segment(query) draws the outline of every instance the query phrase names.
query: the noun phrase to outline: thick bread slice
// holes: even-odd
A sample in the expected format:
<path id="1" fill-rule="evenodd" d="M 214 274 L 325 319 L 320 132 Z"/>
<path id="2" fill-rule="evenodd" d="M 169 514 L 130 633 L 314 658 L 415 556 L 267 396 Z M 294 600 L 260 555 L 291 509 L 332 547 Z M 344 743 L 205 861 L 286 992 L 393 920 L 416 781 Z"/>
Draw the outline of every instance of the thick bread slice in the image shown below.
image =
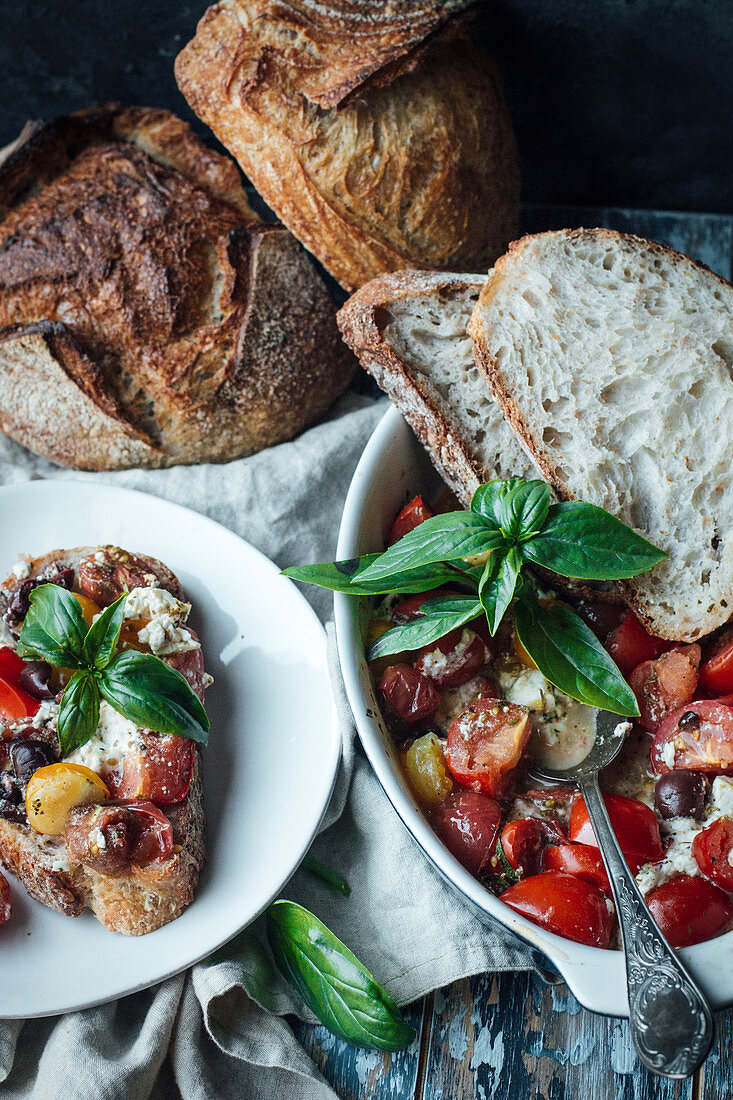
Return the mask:
<path id="1" fill-rule="evenodd" d="M 479 483 L 498 477 L 533 476 L 535 471 L 489 392 L 476 366 L 466 328 L 486 276 L 412 271 L 375 278 L 354 294 L 336 316 L 343 337 L 365 367 L 397 405 L 429 453 L 438 471 L 466 506 Z"/>
<path id="2" fill-rule="evenodd" d="M 692 642 L 726 623 L 733 610 L 733 484 L 730 453 L 733 431 L 733 288 L 703 266 L 658 244 L 602 229 L 578 229 L 524 237 L 498 262 L 480 296 L 469 326 L 477 359 L 494 395 L 540 470 L 562 497 L 583 499 L 608 509 L 668 552 L 670 559 L 626 585 L 628 596 L 651 631 L 662 637 Z"/>

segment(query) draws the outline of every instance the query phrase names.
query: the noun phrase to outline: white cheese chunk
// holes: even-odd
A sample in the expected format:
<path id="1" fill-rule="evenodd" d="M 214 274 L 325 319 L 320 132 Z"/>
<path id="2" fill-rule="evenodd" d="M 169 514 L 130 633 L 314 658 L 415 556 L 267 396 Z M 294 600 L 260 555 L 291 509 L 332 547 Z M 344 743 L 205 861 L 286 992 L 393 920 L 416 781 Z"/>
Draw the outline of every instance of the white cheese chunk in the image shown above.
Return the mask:
<path id="1" fill-rule="evenodd" d="M 20 580 L 28 578 L 31 573 L 31 566 L 30 562 L 21 559 L 12 567 L 12 571 L 16 578 Z"/>
<path id="2" fill-rule="evenodd" d="M 118 765 L 125 755 L 135 750 L 140 744 L 140 735 L 138 727 L 132 722 L 121 715 L 104 701 L 100 702 L 100 718 L 97 730 L 92 738 L 64 759 L 84 765 L 99 774 Z"/>
<path id="3" fill-rule="evenodd" d="M 146 623 L 138 632 L 138 641 L 149 648 L 155 655 L 166 655 L 195 649 L 199 647 L 191 632 L 183 626 L 187 619 L 191 609 L 191 604 L 179 600 L 166 590 L 158 587 L 139 587 L 131 590 L 125 604 L 125 618 L 129 620 L 142 620 Z"/>

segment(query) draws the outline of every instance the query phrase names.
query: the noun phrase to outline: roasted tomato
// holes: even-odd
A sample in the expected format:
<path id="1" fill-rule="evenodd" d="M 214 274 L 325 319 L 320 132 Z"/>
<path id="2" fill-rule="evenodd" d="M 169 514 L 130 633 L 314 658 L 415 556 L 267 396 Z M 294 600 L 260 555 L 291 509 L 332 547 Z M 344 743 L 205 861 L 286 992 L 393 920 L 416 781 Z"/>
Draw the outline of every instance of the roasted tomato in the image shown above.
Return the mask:
<path id="1" fill-rule="evenodd" d="M 404 754 L 403 761 L 405 773 L 412 788 L 419 801 L 426 806 L 436 806 L 453 791 L 453 783 L 445 765 L 441 741 L 434 732 L 429 732 L 414 740 Z"/>
<path id="2" fill-rule="evenodd" d="M 701 650 L 697 644 L 672 648 L 654 660 L 643 662 L 634 669 L 627 680 L 636 696 L 640 710 L 639 723 L 651 732 L 656 732 L 663 720 L 693 698 L 697 685 Z"/>
<path id="3" fill-rule="evenodd" d="M 473 791 L 452 792 L 433 812 L 432 821 L 436 832 L 457 860 L 473 874 L 477 876 L 488 869 L 495 851 L 501 813 L 499 805 L 494 799 Z"/>
<path id="4" fill-rule="evenodd" d="M 0 872 L 0 924 L 7 922 L 12 914 L 12 900 L 10 887 L 5 877 Z"/>
<path id="5" fill-rule="evenodd" d="M 702 873 L 728 892 L 733 892 L 733 864 L 731 864 L 731 855 L 733 851 L 733 820 L 729 817 L 721 817 L 702 830 L 693 838 L 692 853 Z"/>
<path id="6" fill-rule="evenodd" d="M 121 762 L 121 768 L 105 770 L 103 777 L 114 799 L 148 800 L 159 805 L 173 804 L 182 801 L 187 795 L 192 776 L 195 758 L 195 744 L 191 741 L 175 735 L 162 735 L 142 730 L 140 737 L 142 743 L 140 750 L 126 753 Z"/>
<path id="7" fill-rule="evenodd" d="M 457 592 L 446 588 L 439 588 L 433 590 L 408 596 L 397 604 L 392 610 L 391 617 L 394 623 L 401 625 L 414 620 L 424 614 L 421 606 L 428 601 L 446 598 L 457 594 Z"/>
<path id="8" fill-rule="evenodd" d="M 502 901 L 516 911 L 530 920 L 556 934 L 586 945 L 605 948 L 609 946 L 614 923 L 614 917 L 607 906 L 605 897 L 598 887 L 578 877 L 554 871 L 547 871 L 521 880 L 500 895 Z"/>
<path id="9" fill-rule="evenodd" d="M 513 868 L 527 875 L 535 875 L 544 869 L 543 857 L 546 849 L 553 845 L 561 844 L 568 839 L 557 823 L 534 818 L 509 821 L 503 828 L 501 835 L 501 845 L 505 856 Z"/>
<path id="10" fill-rule="evenodd" d="M 455 688 L 463 685 L 473 678 L 485 663 L 487 658 L 486 649 L 481 638 L 470 629 L 463 628 L 452 631 L 436 642 L 422 649 L 415 664 L 416 669 L 433 681 L 439 689 Z"/>
<path id="11" fill-rule="evenodd" d="M 680 875 L 651 890 L 645 896 L 646 904 L 663 934 L 673 947 L 678 948 L 702 942 L 715 937 L 727 930 L 733 919 L 733 903 L 719 887 L 703 878 Z"/>
<path id="12" fill-rule="evenodd" d="M 733 708 L 715 701 L 694 701 L 673 713 L 662 723 L 654 738 L 650 751 L 651 772 L 658 775 L 674 769 L 692 769 L 713 775 L 722 774 L 733 770 Z"/>
<path id="13" fill-rule="evenodd" d="M 525 708 L 508 702 L 488 699 L 476 701 L 455 720 L 449 730 L 445 752 L 446 761 L 451 772 L 458 782 L 472 790 L 481 791 L 497 798 L 503 797 L 512 785 L 515 772 L 528 742 L 530 730 L 529 715 Z"/>
<path id="14" fill-rule="evenodd" d="M 409 664 L 396 664 L 388 667 L 382 675 L 379 686 L 380 692 L 388 708 L 408 727 L 418 726 L 429 722 L 434 716 L 440 704 L 440 693 L 431 681 Z"/>
<path id="15" fill-rule="evenodd" d="M 655 659 L 671 647 L 673 643 L 654 637 L 647 632 L 633 612 L 629 611 L 618 626 L 607 639 L 606 647 L 621 671 L 627 674 L 643 662 Z"/>
<path id="16" fill-rule="evenodd" d="M 417 495 L 399 512 L 392 526 L 388 539 L 388 546 L 391 546 L 426 520 L 433 517 L 435 513 L 425 502 L 421 495 Z"/>
<path id="17" fill-rule="evenodd" d="M 40 702 L 31 696 L 19 686 L 18 679 L 24 668 L 25 664 L 10 647 L 2 646 L 0 650 L 0 719 L 6 722 L 16 722 L 34 716 L 40 707 Z"/>
<path id="18" fill-rule="evenodd" d="M 543 814 L 551 817 L 561 822 L 568 822 L 571 805 L 577 794 L 577 787 L 569 784 L 556 784 L 542 789 L 532 789 L 522 792 L 521 798 L 535 805 Z"/>
<path id="19" fill-rule="evenodd" d="M 572 843 L 552 846 L 547 848 L 544 853 L 544 865 L 545 869 L 571 874 L 594 884 L 610 896 L 610 885 L 607 873 L 599 850 L 591 845 Z"/>
<path id="20" fill-rule="evenodd" d="M 68 853 L 71 859 L 82 863 L 103 874 L 113 874 L 123 870 L 131 864 L 142 866 L 168 858 L 174 849 L 171 822 L 152 802 L 121 801 L 113 804 L 97 805 L 73 811 L 68 823 L 65 836 Z"/>
<path id="21" fill-rule="evenodd" d="M 701 690 L 704 694 L 719 696 L 733 693 L 733 629 L 728 629 L 720 636 L 706 655 L 700 667 L 699 681 Z"/>
<path id="22" fill-rule="evenodd" d="M 632 870 L 635 871 L 646 862 L 657 862 L 663 858 L 664 851 L 656 815 L 648 806 L 638 800 L 611 793 L 604 793 L 603 798 L 616 836 L 623 853 Z M 584 800 L 579 794 L 572 805 L 569 828 L 570 841 L 598 847 Z"/>
<path id="23" fill-rule="evenodd" d="M 17 654 L 14 650 L 6 646 L 0 646 L 0 676 L 11 683 L 17 684 L 20 675 L 25 667 L 25 663 Z"/>

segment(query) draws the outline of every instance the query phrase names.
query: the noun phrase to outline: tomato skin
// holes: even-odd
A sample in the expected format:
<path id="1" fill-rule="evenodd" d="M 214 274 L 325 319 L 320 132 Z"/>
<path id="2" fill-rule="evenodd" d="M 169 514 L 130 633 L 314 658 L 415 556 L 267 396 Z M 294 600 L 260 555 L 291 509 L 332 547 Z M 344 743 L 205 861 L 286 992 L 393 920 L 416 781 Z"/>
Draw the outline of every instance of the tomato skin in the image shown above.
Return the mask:
<path id="1" fill-rule="evenodd" d="M 665 883 L 650 890 L 645 897 L 646 904 L 663 934 L 673 947 L 680 948 L 708 940 L 719 935 L 727 929 L 733 919 L 733 903 L 718 886 L 704 878 L 685 875 L 679 875 Z"/>
<path id="2" fill-rule="evenodd" d="M 125 806 L 139 822 L 139 831 L 131 855 L 131 862 L 141 866 L 165 860 L 171 855 L 173 848 L 173 836 L 171 822 L 161 810 L 150 801 L 126 801 L 119 803 Z"/>
<path id="3" fill-rule="evenodd" d="M 700 646 L 694 645 L 674 647 L 655 660 L 643 662 L 633 670 L 627 679 L 636 696 L 640 711 L 639 724 L 654 734 L 665 718 L 691 700 L 694 696 L 698 680 L 697 671 L 701 654 Z"/>
<path id="4" fill-rule="evenodd" d="M 692 853 L 702 873 L 725 890 L 733 893 L 733 866 L 730 861 L 730 856 L 733 849 L 733 820 L 729 817 L 722 817 L 703 829 L 693 838 Z"/>
<path id="5" fill-rule="evenodd" d="M 26 663 L 9 647 L 3 646 L 0 649 L 0 719 L 9 722 L 16 722 L 34 716 L 40 708 L 40 701 L 32 697 L 18 685 L 18 678 Z"/>
<path id="6" fill-rule="evenodd" d="M 158 805 L 165 805 L 180 802 L 186 797 L 190 786 L 195 758 L 195 744 L 190 740 L 174 735 L 163 736 L 147 731 L 141 731 L 140 735 L 145 751 L 124 754 L 121 770 L 117 768 L 104 772 L 103 777 L 113 799 L 122 800 L 148 801 Z"/>
<path id="7" fill-rule="evenodd" d="M 607 639 L 606 648 L 623 673 L 627 674 L 643 662 L 656 659 L 674 644 L 650 635 L 633 612 L 629 611 L 618 626 Z"/>
<path id="8" fill-rule="evenodd" d="M 439 588 L 422 593 L 413 594 L 400 601 L 392 610 L 391 619 L 396 623 L 400 625 L 414 620 L 424 614 L 421 609 L 423 603 L 433 600 L 445 598 L 458 593 L 444 588 Z"/>
<path id="9" fill-rule="evenodd" d="M 700 667 L 700 688 L 705 694 L 721 696 L 733 693 L 733 630 L 727 630 L 720 637 L 706 656 Z"/>
<path id="10" fill-rule="evenodd" d="M 405 725 L 412 727 L 429 722 L 434 716 L 440 704 L 440 694 L 435 685 L 412 666 L 407 664 L 396 664 L 388 667 L 382 675 L 379 686 L 379 690 L 387 706 Z"/>
<path id="11" fill-rule="evenodd" d="M 528 742 L 530 731 L 529 717 L 526 709 L 517 705 L 493 699 L 478 699 L 455 720 L 449 730 L 445 751 L 446 762 L 455 779 L 469 789 L 483 792 L 497 798 L 504 797 L 513 783 L 516 771 Z"/>
<path id="12" fill-rule="evenodd" d="M 650 749 L 650 765 L 652 773 L 660 775 L 674 769 L 692 769 L 712 775 L 724 774 L 733 770 L 733 708 L 713 700 L 690 702 L 666 718 L 659 727 Z M 666 747 L 672 743 L 672 756 Z"/>
<path id="13" fill-rule="evenodd" d="M 501 814 L 500 807 L 494 799 L 473 791 L 453 792 L 434 810 L 431 819 L 436 832 L 457 860 L 475 876 L 487 869 L 495 852 Z"/>
<path id="14" fill-rule="evenodd" d="M 5 646 L 0 646 L 0 677 L 17 686 L 19 676 L 25 666 L 25 662 L 18 656 L 16 652 L 9 647 Z"/>
<path id="15" fill-rule="evenodd" d="M 440 690 L 462 686 L 474 677 L 486 661 L 486 649 L 482 640 L 472 631 L 465 628 L 458 628 L 421 650 L 415 666 L 418 671 L 429 678 Z"/>
<path id="16" fill-rule="evenodd" d="M 592 883 L 607 894 L 611 894 L 609 879 L 599 850 L 589 845 L 576 843 L 548 847 L 544 853 L 544 867 L 548 870 L 552 870 L 573 875 Z"/>
<path id="17" fill-rule="evenodd" d="M 525 875 L 537 874 L 544 869 L 544 856 L 551 845 L 562 844 L 567 838 L 556 823 L 533 818 L 508 821 L 501 831 L 501 844 L 503 852 L 511 866 L 516 870 L 521 869 Z"/>
<path id="18" fill-rule="evenodd" d="M 0 872 L 0 924 L 7 922 L 12 914 L 12 899 L 10 887 L 4 875 Z"/>
<path id="19" fill-rule="evenodd" d="M 611 793 L 604 793 L 603 798 L 615 833 L 623 853 L 633 871 L 647 862 L 657 862 L 663 858 L 664 852 L 657 819 L 651 808 L 638 800 Z M 597 847 L 598 846 L 583 798 L 579 794 L 572 804 L 569 828 L 570 841 Z"/>
<path id="20" fill-rule="evenodd" d="M 404 506 L 397 516 L 390 531 L 387 543 L 391 546 L 426 520 L 433 517 L 435 513 L 425 502 L 422 495 L 417 495 Z"/>
<path id="21" fill-rule="evenodd" d="M 593 884 L 575 876 L 555 871 L 546 871 L 521 880 L 500 895 L 500 900 L 528 919 L 556 934 L 585 945 L 605 948 L 609 946 L 615 918 L 609 911 L 603 893 Z"/>

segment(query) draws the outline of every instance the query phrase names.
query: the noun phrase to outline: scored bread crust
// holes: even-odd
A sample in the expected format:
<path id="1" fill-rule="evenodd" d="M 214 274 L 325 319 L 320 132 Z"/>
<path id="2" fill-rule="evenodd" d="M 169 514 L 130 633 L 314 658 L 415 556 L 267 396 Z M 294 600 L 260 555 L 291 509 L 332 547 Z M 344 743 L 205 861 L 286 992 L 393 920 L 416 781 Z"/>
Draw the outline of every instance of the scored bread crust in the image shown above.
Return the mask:
<path id="1" fill-rule="evenodd" d="M 163 808 L 172 825 L 174 852 L 169 859 L 142 867 L 129 866 L 124 872 L 106 875 L 79 863 L 70 864 L 65 846 L 53 842 L 32 828 L 0 818 L 0 863 L 20 879 L 30 896 L 67 916 L 79 916 L 86 907 L 111 931 L 134 936 L 145 934 L 175 919 L 192 902 L 205 856 L 203 793 L 201 773 L 201 754 L 197 745 L 190 787 L 185 801 Z M 66 551 L 54 551 L 32 560 L 30 577 L 37 575 L 49 565 L 73 566 L 93 552 L 94 547 L 81 547 Z M 135 555 L 159 575 L 161 585 L 178 598 L 184 598 L 178 578 L 162 563 L 144 555 Z M 0 615 L 6 610 L 9 593 L 19 582 L 12 574 L 4 581 L 0 590 Z"/>

